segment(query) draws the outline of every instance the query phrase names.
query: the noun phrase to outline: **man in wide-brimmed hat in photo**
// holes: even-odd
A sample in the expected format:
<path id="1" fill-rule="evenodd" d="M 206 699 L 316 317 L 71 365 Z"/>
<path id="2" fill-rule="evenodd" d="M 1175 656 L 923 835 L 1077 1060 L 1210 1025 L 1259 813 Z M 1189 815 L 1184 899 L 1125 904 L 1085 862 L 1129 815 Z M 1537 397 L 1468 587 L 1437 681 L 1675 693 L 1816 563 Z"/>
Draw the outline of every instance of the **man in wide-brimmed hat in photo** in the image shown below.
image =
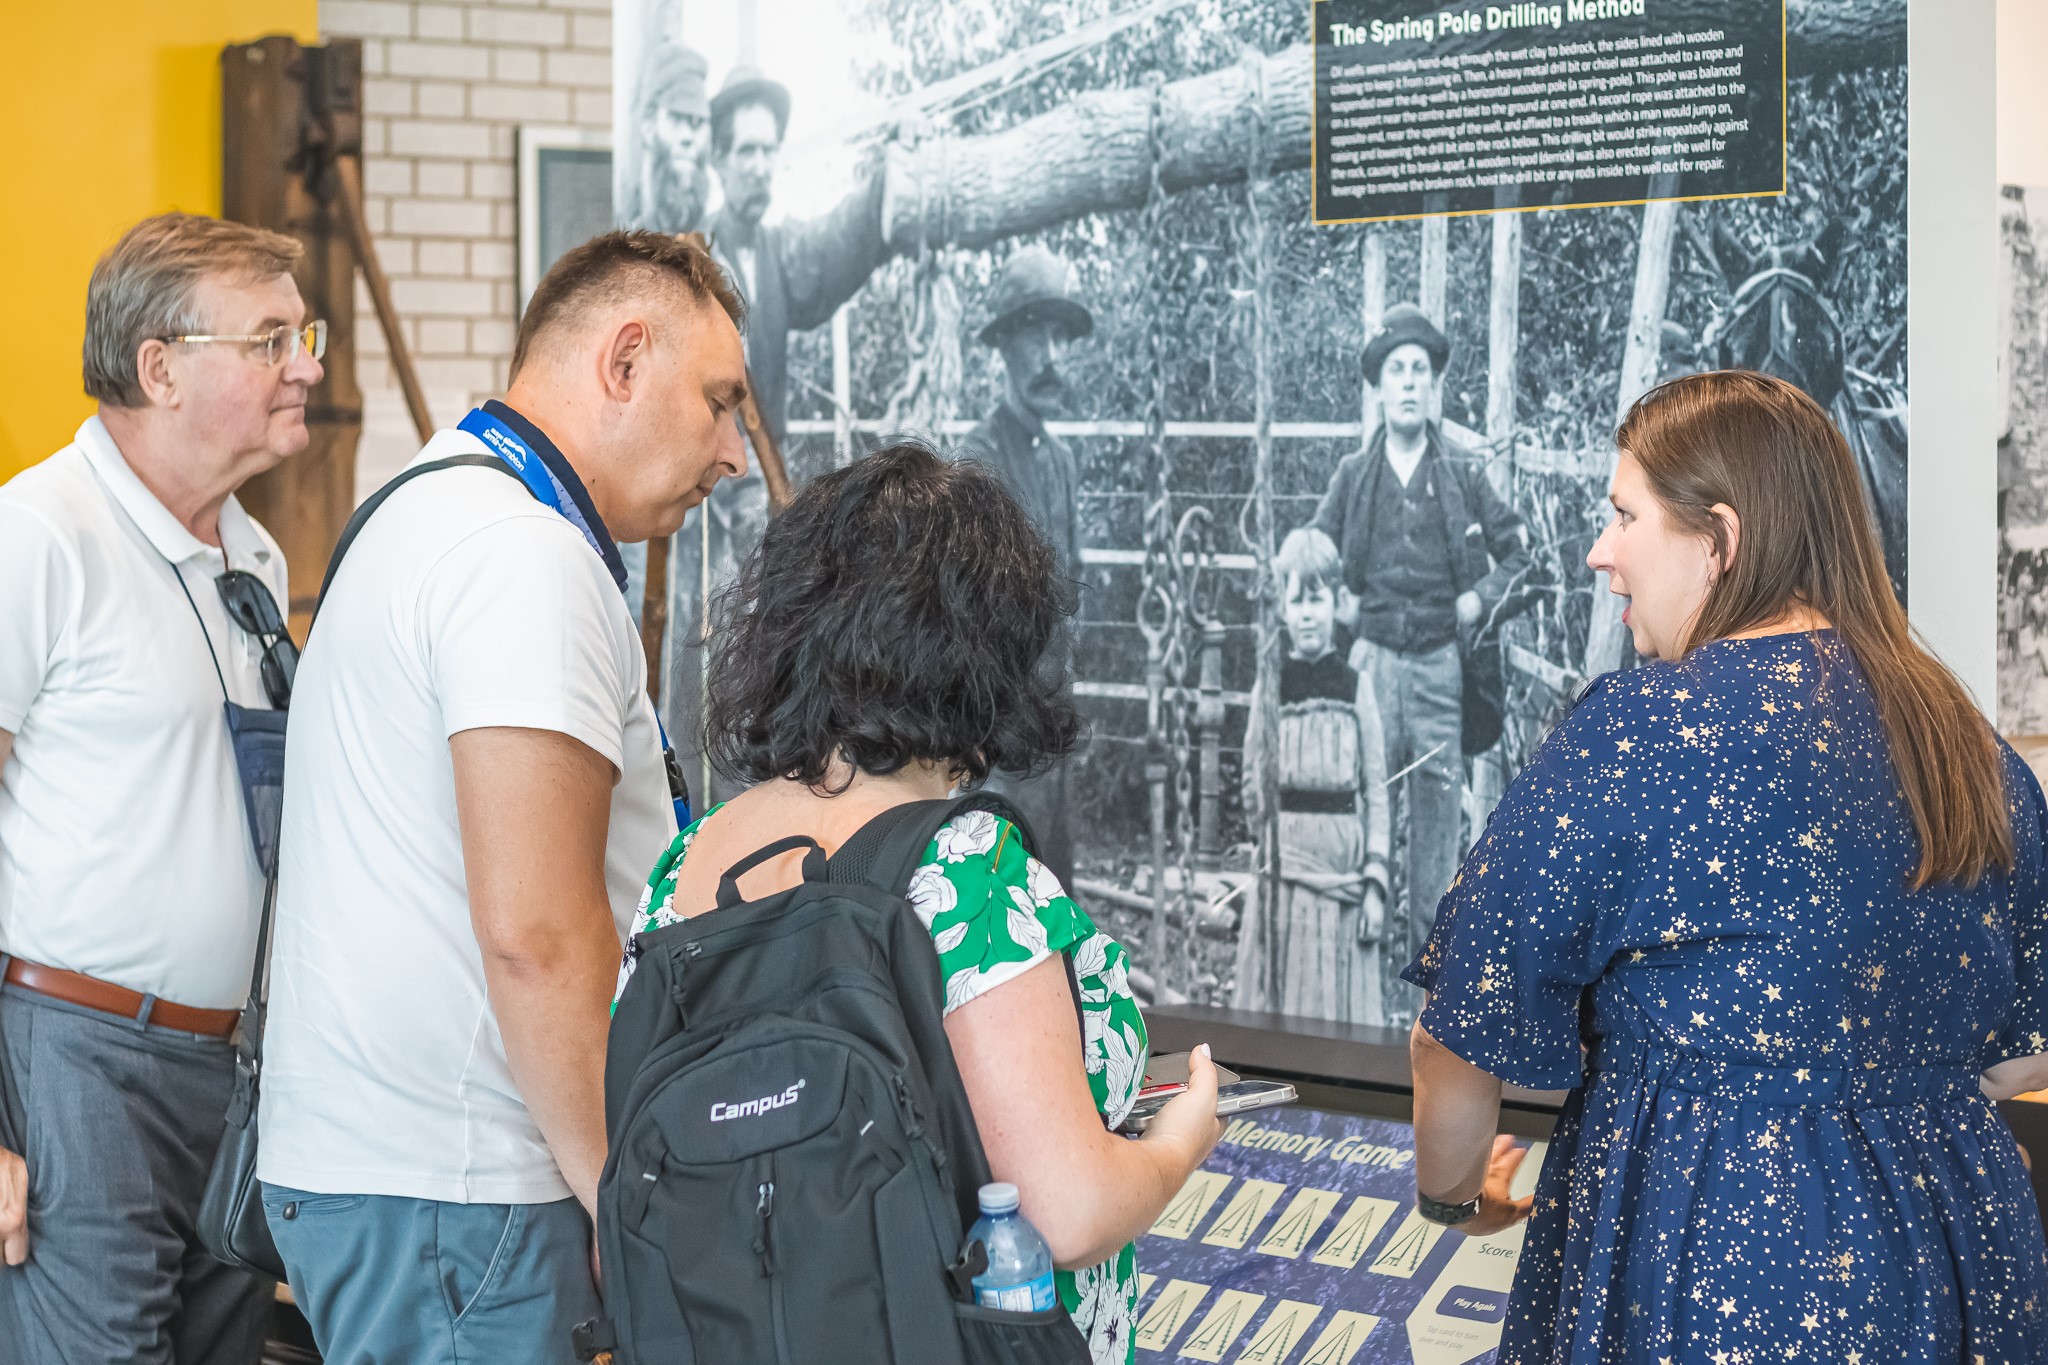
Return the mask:
<path id="1" fill-rule="evenodd" d="M 1388 774 L 1396 774 L 1405 818 L 1396 828 L 1406 871 L 1405 892 L 1385 915 L 1384 994 L 1389 1026 L 1406 1027 L 1419 1011 L 1420 992 L 1397 977 L 1426 939 L 1460 856 L 1463 757 L 1489 749 L 1500 734 L 1497 629 L 1529 564 L 1521 519 L 1492 488 L 1482 454 L 1453 439 L 1434 416 L 1437 390 L 1451 351 L 1449 339 L 1421 309 L 1404 303 L 1391 308 L 1364 350 L 1364 373 L 1375 390 L 1383 421 L 1364 447 L 1341 460 L 1313 522 L 1339 546 L 1347 592 L 1339 615 L 1356 623 L 1352 667 L 1370 676 L 1382 718 Z"/>
<path id="2" fill-rule="evenodd" d="M 1093 314 L 1075 298 L 1069 265 L 1045 247 L 1021 247 L 1005 263 L 993 289 L 987 319 L 977 338 L 1002 356 L 1006 378 L 1002 397 L 993 412 L 962 440 L 957 454 L 987 463 L 998 472 L 1051 543 L 1065 578 L 1076 581 L 1080 572 L 1078 501 L 1079 473 L 1074 450 L 1047 429 L 1047 421 L 1066 414 L 1070 391 L 1060 366 L 1071 344 L 1093 332 Z M 1066 884 L 1072 885 L 1072 842 L 1068 820 L 1066 768 L 1061 766 L 1038 778 L 1023 781 L 993 776 L 988 785 L 1016 802 L 1030 820 L 1041 860 Z"/>
<path id="3" fill-rule="evenodd" d="M 1045 422 L 1064 415 L 1070 393 L 1060 366 L 1070 345 L 1093 331 L 1093 316 L 1073 295 L 1068 264 L 1043 246 L 1027 246 L 1014 253 L 1003 267 L 992 294 L 988 318 L 977 338 L 1002 356 L 1007 380 L 999 405 L 962 442 L 961 453 L 996 466 L 1052 543 L 1066 578 L 1078 577 L 1077 465 L 1072 449 L 1046 429 Z"/>

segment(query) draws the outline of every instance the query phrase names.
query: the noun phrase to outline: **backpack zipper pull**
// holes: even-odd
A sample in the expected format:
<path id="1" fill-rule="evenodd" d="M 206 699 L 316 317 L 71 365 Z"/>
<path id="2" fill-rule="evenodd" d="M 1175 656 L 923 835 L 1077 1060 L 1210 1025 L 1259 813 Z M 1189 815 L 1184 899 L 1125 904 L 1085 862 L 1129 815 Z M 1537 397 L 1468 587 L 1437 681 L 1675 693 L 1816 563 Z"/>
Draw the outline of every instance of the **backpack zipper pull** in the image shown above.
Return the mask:
<path id="1" fill-rule="evenodd" d="M 753 1247 L 760 1261 L 762 1276 L 767 1277 L 775 1274 L 770 1234 L 775 1188 L 773 1182 L 762 1182 L 758 1188 L 757 1213 L 760 1220 L 757 1236 Z"/>
<path id="2" fill-rule="evenodd" d="M 906 1135 L 914 1140 L 923 1136 L 921 1117 L 918 1113 L 909 1093 L 906 1081 L 900 1072 L 891 1077 L 892 1087 L 906 1126 Z"/>

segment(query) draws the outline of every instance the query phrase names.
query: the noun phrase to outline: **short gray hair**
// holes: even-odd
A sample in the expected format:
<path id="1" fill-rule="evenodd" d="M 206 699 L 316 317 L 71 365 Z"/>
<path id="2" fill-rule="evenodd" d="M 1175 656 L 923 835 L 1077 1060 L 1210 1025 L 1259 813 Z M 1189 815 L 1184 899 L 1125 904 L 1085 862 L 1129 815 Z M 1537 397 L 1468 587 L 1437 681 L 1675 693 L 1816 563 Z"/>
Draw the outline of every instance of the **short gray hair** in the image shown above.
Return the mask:
<path id="1" fill-rule="evenodd" d="M 199 283 L 210 276 L 251 282 L 290 272 L 302 254 L 301 244 L 284 234 L 201 215 L 169 213 L 148 218 L 132 227 L 97 262 L 88 284 L 83 362 L 83 387 L 90 397 L 118 407 L 139 407 L 145 403 L 137 369 L 138 348 L 149 339 L 208 331 L 210 322 L 199 314 L 192 298 Z"/>

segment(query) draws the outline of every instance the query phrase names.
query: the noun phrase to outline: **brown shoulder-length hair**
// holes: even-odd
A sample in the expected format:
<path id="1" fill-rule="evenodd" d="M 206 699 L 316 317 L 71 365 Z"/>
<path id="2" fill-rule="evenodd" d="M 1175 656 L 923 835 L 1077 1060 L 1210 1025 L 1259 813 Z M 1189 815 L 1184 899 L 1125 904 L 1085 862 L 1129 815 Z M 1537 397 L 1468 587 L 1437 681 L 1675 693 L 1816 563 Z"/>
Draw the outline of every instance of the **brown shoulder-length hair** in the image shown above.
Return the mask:
<path id="1" fill-rule="evenodd" d="M 1974 885 L 1989 869 L 2013 870 L 2014 853 L 2000 756 L 1993 733 L 1961 683 L 1916 637 L 1887 577 L 1881 548 L 1854 459 L 1842 434 L 1810 396 L 1781 379 L 1751 371 L 1720 371 L 1682 377 L 1656 388 L 1636 403 L 1617 431 L 1617 445 L 1636 459 L 1656 496 L 1680 530 L 1709 539 L 1718 555 L 1726 552 L 1725 526 L 1710 510 L 1723 503 L 1735 511 L 1741 531 L 1736 561 L 1709 589 L 1683 649 L 1777 621 L 1798 603 L 1827 618 L 1866 676 L 1920 845 L 1920 861 L 1909 885 L 1915 890 L 1939 883 Z"/>

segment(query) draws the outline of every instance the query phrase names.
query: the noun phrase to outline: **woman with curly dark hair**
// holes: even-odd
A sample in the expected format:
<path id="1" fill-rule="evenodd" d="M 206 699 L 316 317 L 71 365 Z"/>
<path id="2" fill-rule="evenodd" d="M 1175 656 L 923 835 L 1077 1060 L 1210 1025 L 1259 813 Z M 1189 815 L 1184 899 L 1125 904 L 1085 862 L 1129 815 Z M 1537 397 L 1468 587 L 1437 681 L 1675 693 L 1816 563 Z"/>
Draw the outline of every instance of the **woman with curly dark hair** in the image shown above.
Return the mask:
<path id="1" fill-rule="evenodd" d="M 948 462 L 921 444 L 897 444 L 813 482 L 771 525 L 723 603 L 726 620 L 711 665 L 705 749 L 724 774 L 757 784 L 682 831 L 651 877 L 643 933 L 713 909 L 722 872 L 773 839 L 804 834 L 831 853 L 879 813 L 906 802 L 940 798 L 993 772 L 1036 773 L 1073 748 L 1079 725 L 1055 660 L 1072 602 L 1050 547 L 994 473 L 974 462 Z M 1023 1211 L 1051 1247 L 1059 1295 L 1101 1365 L 1133 1360 L 1132 1318 L 1139 1289 L 1132 1246 L 1216 1143 L 1215 1073 L 1203 1049 L 1191 1064 L 1191 1084 L 1134 1143 L 1111 1132 L 1134 1105 L 1148 1059 L 1145 1025 L 1126 983 L 1127 957 L 1027 850 L 1013 825 L 978 810 L 941 827 L 910 887 L 910 901 L 933 935 L 945 988 L 946 1028 L 994 1178 L 1019 1187 Z M 771 895 L 803 880 L 799 855 L 767 861 L 738 879 L 750 899 Z M 1072 956 L 1085 1026 L 1078 1023 L 1062 956 Z"/>

